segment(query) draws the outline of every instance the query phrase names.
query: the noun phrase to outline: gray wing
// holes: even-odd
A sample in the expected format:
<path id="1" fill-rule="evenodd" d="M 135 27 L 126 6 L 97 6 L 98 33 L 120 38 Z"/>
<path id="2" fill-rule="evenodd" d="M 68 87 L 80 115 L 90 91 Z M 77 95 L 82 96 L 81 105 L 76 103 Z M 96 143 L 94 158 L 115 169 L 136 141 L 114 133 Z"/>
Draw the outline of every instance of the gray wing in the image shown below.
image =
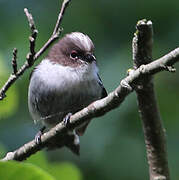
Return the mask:
<path id="1" fill-rule="evenodd" d="M 100 74 L 97 74 L 99 82 L 98 80 L 98 82 L 102 89 L 101 98 L 101 99 L 106 97 L 107 96 L 107 92 L 103 85 L 102 81 L 99 75 Z M 82 136 L 84 133 L 87 127 L 90 122 L 90 120 L 86 122 L 88 123 L 84 123 L 86 124 L 81 127 L 77 129 L 76 128 L 76 133 L 80 136 Z"/>

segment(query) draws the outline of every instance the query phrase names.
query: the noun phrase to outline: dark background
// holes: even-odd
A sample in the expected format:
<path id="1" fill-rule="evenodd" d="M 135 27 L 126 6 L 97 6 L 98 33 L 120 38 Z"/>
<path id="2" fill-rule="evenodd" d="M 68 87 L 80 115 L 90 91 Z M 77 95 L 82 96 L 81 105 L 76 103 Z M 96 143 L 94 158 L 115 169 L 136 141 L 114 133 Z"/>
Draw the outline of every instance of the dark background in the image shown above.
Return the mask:
<path id="1" fill-rule="evenodd" d="M 96 47 L 96 52 L 101 77 L 108 92 L 114 90 L 119 84 L 121 79 L 125 77 L 127 69 L 132 68 L 132 50 L 131 45 L 136 22 L 141 19 L 145 18 L 153 21 L 154 31 L 154 37 L 153 58 L 156 59 L 162 56 L 178 46 L 179 38 L 178 34 L 179 30 L 179 1 L 155 0 L 146 1 L 138 0 L 115 0 L 111 1 L 107 0 L 79 0 L 77 1 L 73 0 L 66 12 L 61 26 L 64 29 L 63 34 L 74 31 L 80 31 L 89 35 L 94 42 Z M 131 179 L 142 180 L 148 178 L 148 169 L 143 134 L 141 124 L 139 117 L 135 94 L 133 93 L 127 97 L 125 101 L 118 109 L 114 110 L 102 117 L 94 120 L 90 125 L 86 133 L 81 139 L 81 154 L 78 158 L 65 148 L 50 152 L 45 152 L 48 159 L 48 163 L 59 162 L 68 162 L 74 164 L 81 172 L 83 179 L 88 180 L 100 180 L 118 179 L 127 180 Z M 26 6 L 33 15 L 39 32 L 37 42 L 38 50 L 50 36 L 53 30 L 57 17 L 60 5 L 58 0 L 17 0 L 0 0 L 0 86 L 4 83 L 11 71 L 11 65 L 12 51 L 14 47 L 18 48 L 18 66 L 22 65 L 25 60 L 26 53 L 28 52 L 28 45 L 29 27 L 23 10 Z M 0 101 L 0 141 L 3 147 L 8 151 L 14 150 L 33 138 L 38 129 L 34 124 L 28 112 L 27 101 L 27 97 L 30 69 L 15 84 L 7 93 L 7 97 L 4 101 Z M 174 74 L 166 72 L 155 75 L 155 87 L 160 111 L 167 134 L 168 157 L 171 174 L 171 179 L 177 180 L 179 176 L 179 114 L 178 108 L 179 104 L 178 100 L 179 94 L 178 71 Z M 179 65 L 174 66 L 179 70 Z"/>

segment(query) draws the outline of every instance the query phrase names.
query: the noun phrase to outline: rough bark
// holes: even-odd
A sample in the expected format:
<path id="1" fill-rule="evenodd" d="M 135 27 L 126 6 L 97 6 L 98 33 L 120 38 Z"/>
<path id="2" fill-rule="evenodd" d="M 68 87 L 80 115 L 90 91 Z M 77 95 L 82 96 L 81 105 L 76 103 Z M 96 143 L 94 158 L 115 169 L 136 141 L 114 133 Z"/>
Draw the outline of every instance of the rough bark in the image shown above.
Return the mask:
<path id="1" fill-rule="evenodd" d="M 139 111 L 141 118 L 143 126 L 143 130 L 144 134 L 148 160 L 150 176 L 150 180 L 169 180 L 169 173 L 168 162 L 167 158 L 166 145 L 165 130 L 162 124 L 158 107 L 154 90 L 153 77 L 150 75 L 146 75 L 139 79 L 135 89 L 137 96 Z M 133 55 L 134 67 L 135 69 L 141 66 L 141 65 L 150 63 L 152 60 L 152 54 L 153 34 L 152 21 L 142 20 L 137 23 L 137 30 L 133 39 Z"/>

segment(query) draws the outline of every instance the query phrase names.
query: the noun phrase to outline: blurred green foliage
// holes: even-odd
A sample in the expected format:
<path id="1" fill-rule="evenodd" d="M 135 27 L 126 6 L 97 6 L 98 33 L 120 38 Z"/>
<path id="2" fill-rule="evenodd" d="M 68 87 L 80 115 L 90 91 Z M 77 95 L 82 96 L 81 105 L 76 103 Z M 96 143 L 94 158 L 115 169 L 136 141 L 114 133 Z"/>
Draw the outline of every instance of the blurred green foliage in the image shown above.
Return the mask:
<path id="1" fill-rule="evenodd" d="M 16 86 L 13 86 L 7 94 L 8 98 L 7 97 L 4 101 L 0 101 L 0 117 L 6 118 L 12 115 L 17 111 L 19 98 L 18 96 L 18 92 L 16 88 Z M 7 79 L 9 75 L 9 71 L 7 67 L 5 66 L 3 58 L 2 58 L 0 54 L 0 65 L 1 69 L 0 74 L 0 86 L 1 88 L 3 84 Z M 2 118 L 0 119 L 1 121 L 2 119 Z"/>
<path id="2" fill-rule="evenodd" d="M 25 161 L 20 163 L 18 162 L 0 162 L 0 178 L 6 180 L 17 180 L 21 179 L 30 180 L 34 179 L 34 180 L 38 179 L 39 180 L 56 180 L 60 179 L 69 180 L 73 179 L 74 180 L 82 180 L 82 175 L 80 171 L 76 166 L 69 162 L 64 162 L 60 163 L 60 162 L 53 163 L 48 161 L 44 152 L 39 152 L 34 156 L 32 156 Z M 1 144 L 0 148 L 0 152 L 1 152 L 0 156 L 1 158 L 5 155 L 5 151 L 3 146 Z"/>
<path id="3" fill-rule="evenodd" d="M 15 162 L 0 162 L 0 175 L 1 179 L 10 180 L 16 180 L 23 179 L 30 180 L 34 179 L 43 180 L 55 180 L 54 178 L 40 168 L 35 166 L 35 165 L 23 163 Z"/>
<path id="4" fill-rule="evenodd" d="M 38 152 L 36 155 L 32 156 L 27 160 L 24 162 L 34 164 L 38 166 L 39 167 L 43 168 L 45 171 L 49 173 L 58 180 L 59 178 L 63 180 L 82 180 L 82 175 L 80 171 L 76 166 L 69 162 L 51 162 L 51 163 L 47 160 L 46 155 L 44 152 Z"/>
<path id="5" fill-rule="evenodd" d="M 101 77 L 108 92 L 116 88 L 122 78 L 126 76 L 126 70 L 132 67 L 132 52 L 131 44 L 135 27 L 137 21 L 144 18 L 152 20 L 154 27 L 154 39 L 153 58 L 155 59 L 167 53 L 178 46 L 179 16 L 179 1 L 155 0 L 146 1 L 138 0 L 115 0 L 111 1 L 107 0 L 80 0 L 76 1 L 72 0 L 71 4 L 67 10 L 63 20 L 62 26 L 64 30 L 62 35 L 74 31 L 80 31 L 89 35 L 95 43 L 97 56 Z M 141 124 L 138 112 L 135 94 L 134 93 L 127 97 L 121 107 L 109 113 L 102 117 L 92 121 L 86 133 L 81 139 L 81 156 L 77 158 L 65 148 L 59 150 L 47 152 L 45 155 L 40 153 L 33 156 L 26 162 L 34 164 L 58 179 L 74 179 L 97 180 L 121 179 L 124 180 L 142 180 L 148 178 L 148 168 Z M 14 1 L 0 0 L 0 86 L 4 83 L 8 75 L 11 71 L 11 65 L 12 51 L 15 46 L 18 50 L 18 66 L 22 65 L 28 50 L 28 37 L 30 32 L 26 18 L 23 11 L 26 6 L 33 15 L 39 32 L 37 42 L 37 50 L 50 37 L 56 20 L 59 9 L 59 0 L 55 0 L 51 1 L 47 0 L 22 0 Z M 33 138 L 38 129 L 33 123 L 28 112 L 27 101 L 27 96 L 29 76 L 31 70 L 27 72 L 9 89 L 6 99 L 0 103 L 0 141 L 6 148 L 10 152 Z M 178 170 L 179 162 L 178 154 L 179 150 L 179 113 L 178 109 L 179 105 L 178 99 L 179 95 L 179 73 L 171 74 L 166 72 L 155 75 L 155 86 L 158 103 L 167 134 L 169 164 L 171 172 L 171 176 L 173 180 L 178 180 L 179 176 Z M 179 64 L 175 67 L 179 70 Z M 69 176 L 73 174 L 73 178 Z"/>

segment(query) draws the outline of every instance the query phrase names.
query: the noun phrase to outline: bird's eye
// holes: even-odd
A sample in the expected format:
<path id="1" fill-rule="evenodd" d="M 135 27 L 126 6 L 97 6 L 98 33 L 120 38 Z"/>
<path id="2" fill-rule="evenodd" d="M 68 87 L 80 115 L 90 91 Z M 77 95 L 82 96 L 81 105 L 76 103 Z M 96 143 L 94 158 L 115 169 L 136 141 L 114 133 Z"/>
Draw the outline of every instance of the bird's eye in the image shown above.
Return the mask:
<path id="1" fill-rule="evenodd" d="M 70 55 L 71 58 L 73 59 L 77 59 L 78 57 L 79 56 L 77 51 L 73 50 Z"/>

